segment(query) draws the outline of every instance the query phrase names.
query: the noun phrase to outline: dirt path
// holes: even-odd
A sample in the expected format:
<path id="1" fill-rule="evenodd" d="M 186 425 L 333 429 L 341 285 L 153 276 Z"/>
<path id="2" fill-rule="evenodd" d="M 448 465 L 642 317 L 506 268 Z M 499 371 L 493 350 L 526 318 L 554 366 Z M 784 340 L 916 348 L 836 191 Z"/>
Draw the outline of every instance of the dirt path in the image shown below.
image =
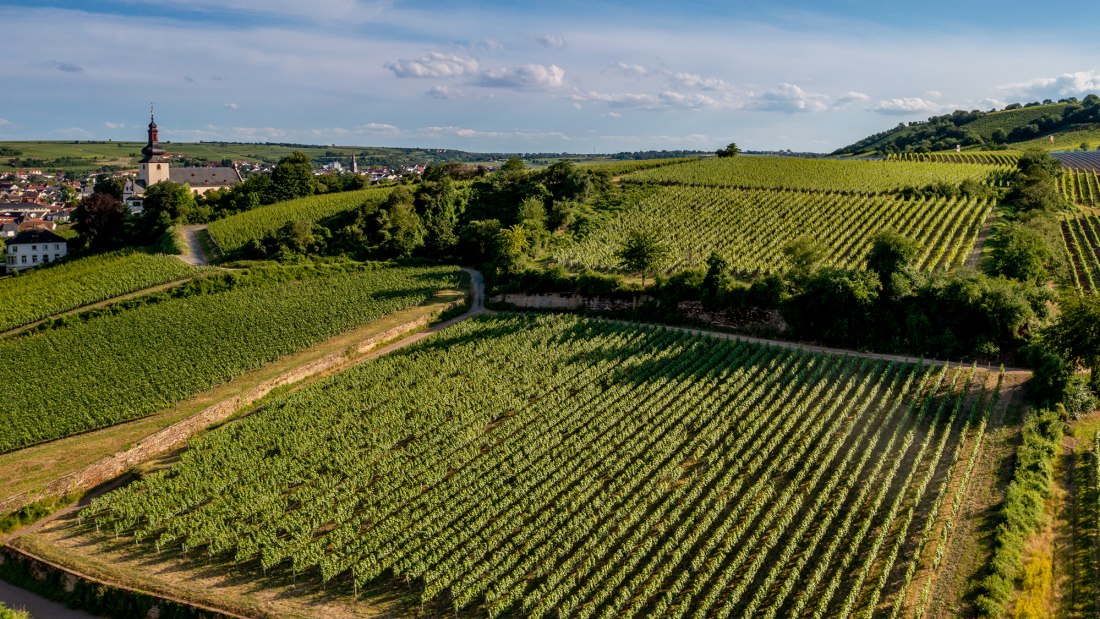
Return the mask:
<path id="1" fill-rule="evenodd" d="M 52 601 L 0 580 L 0 601 L 13 610 L 24 610 L 29 613 L 32 619 L 94 619 L 95 616 L 79 610 L 71 609 L 57 602 Z"/>
<path id="2" fill-rule="evenodd" d="M 210 264 L 203 250 L 202 245 L 198 237 L 199 232 L 207 229 L 206 224 L 195 224 L 182 227 L 182 232 L 187 245 L 187 253 L 178 255 L 179 259 L 194 266 L 204 266 Z"/>
<path id="3" fill-rule="evenodd" d="M 985 244 L 992 232 L 993 226 L 997 217 L 997 213 L 995 212 L 989 215 L 983 223 L 978 235 L 973 249 L 965 264 L 966 268 L 977 269 L 982 253 Z"/>

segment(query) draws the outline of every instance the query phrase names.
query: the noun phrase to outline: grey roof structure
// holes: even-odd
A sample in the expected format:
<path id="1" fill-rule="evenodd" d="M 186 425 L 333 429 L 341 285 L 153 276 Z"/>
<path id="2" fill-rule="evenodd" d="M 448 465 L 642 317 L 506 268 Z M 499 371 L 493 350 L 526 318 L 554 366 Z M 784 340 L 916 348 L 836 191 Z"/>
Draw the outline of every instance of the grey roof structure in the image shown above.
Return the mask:
<path id="1" fill-rule="evenodd" d="M 49 243 L 67 243 L 67 239 L 51 231 L 42 229 L 33 229 L 18 234 L 7 242 L 8 245 L 42 244 Z"/>
<path id="2" fill-rule="evenodd" d="M 216 187 L 231 186 L 243 181 L 236 168 L 226 167 L 193 167 L 183 168 L 169 167 L 169 180 L 178 183 L 184 183 L 194 187 Z"/>

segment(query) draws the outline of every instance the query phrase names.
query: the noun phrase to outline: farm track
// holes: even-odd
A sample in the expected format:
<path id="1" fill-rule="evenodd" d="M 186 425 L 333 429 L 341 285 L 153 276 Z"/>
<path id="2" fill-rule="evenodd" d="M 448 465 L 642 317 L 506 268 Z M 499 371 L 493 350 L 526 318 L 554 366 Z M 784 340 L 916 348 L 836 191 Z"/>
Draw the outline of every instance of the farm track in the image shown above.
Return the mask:
<path id="1" fill-rule="evenodd" d="M 199 233 L 207 230 L 207 226 L 203 224 L 183 226 L 182 231 L 187 245 L 188 253 L 178 255 L 178 258 L 182 261 L 193 266 L 205 266 L 209 264 L 209 260 L 204 251 L 199 237 Z"/>

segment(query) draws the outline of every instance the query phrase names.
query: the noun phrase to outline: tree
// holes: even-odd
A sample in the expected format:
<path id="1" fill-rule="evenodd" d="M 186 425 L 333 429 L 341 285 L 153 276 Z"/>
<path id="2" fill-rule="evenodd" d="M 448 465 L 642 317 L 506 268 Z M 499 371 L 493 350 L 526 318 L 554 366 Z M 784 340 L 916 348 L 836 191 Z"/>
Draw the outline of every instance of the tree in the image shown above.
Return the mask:
<path id="1" fill-rule="evenodd" d="M 642 288 L 645 288 L 645 277 L 647 272 L 656 271 L 665 261 L 669 253 L 668 249 L 655 232 L 649 231 L 635 230 L 629 234 L 623 246 L 616 255 L 626 270 L 630 272 L 640 272 L 642 276 Z"/>
<path id="2" fill-rule="evenodd" d="M 879 232 L 873 237 L 871 249 L 867 257 L 868 268 L 879 275 L 881 282 L 890 282 L 893 274 L 909 266 L 920 250 L 915 242 L 894 231 L 885 230 Z"/>
<path id="3" fill-rule="evenodd" d="M 996 128 L 991 134 L 990 138 L 993 143 L 998 144 L 1005 144 L 1008 140 L 1008 134 L 1006 130 L 1002 128 Z"/>
<path id="4" fill-rule="evenodd" d="M 816 271 L 827 255 L 826 249 L 817 238 L 809 235 L 800 235 L 786 244 L 782 251 L 788 265 L 788 274 L 792 281 L 799 282 L 806 280 Z"/>
<path id="5" fill-rule="evenodd" d="M 716 155 L 719 157 L 733 157 L 739 154 L 742 150 L 734 143 L 732 142 L 724 148 L 716 151 Z"/>
<path id="6" fill-rule="evenodd" d="M 1094 393 L 1100 393 L 1100 295 L 1080 296 L 1074 295 L 1064 299 L 1060 305 L 1061 312 L 1057 321 L 1046 330 L 1045 341 L 1061 352 L 1068 361 L 1080 364 L 1091 371 L 1090 385 Z"/>
<path id="7" fill-rule="evenodd" d="M 74 213 L 75 220 L 74 227 L 90 248 L 94 251 L 109 249 L 120 245 L 123 238 L 123 228 L 126 216 L 126 210 L 124 205 L 111 194 L 97 192 L 83 199 Z"/>
<path id="8" fill-rule="evenodd" d="M 1049 279 L 1050 266 L 1056 255 L 1042 234 L 1034 229 L 1021 223 L 1009 223 L 998 228 L 990 240 L 991 251 L 989 268 L 992 273 L 1019 280 L 1039 283 Z"/>
<path id="9" fill-rule="evenodd" d="M 710 308 L 717 308 L 725 296 L 732 281 L 729 272 L 730 266 L 727 260 L 716 252 L 709 255 L 706 261 L 707 268 L 700 287 L 703 306 Z"/>
<path id="10" fill-rule="evenodd" d="M 170 227 L 182 222 L 186 222 L 195 205 L 194 198 L 191 191 L 187 185 L 168 181 L 161 181 L 147 188 L 144 193 L 142 218 L 147 242 L 151 242 L 166 231 Z"/>
<path id="11" fill-rule="evenodd" d="M 93 187 L 93 193 L 100 193 L 109 195 L 113 197 L 118 201 L 122 201 L 125 185 L 125 180 L 121 178 L 115 177 L 105 174 L 98 174 Z"/>
<path id="12" fill-rule="evenodd" d="M 424 230 L 420 219 L 415 210 L 413 194 L 406 187 L 398 187 L 389 196 L 369 223 L 369 238 L 372 244 L 384 255 L 392 257 L 406 257 L 424 244 Z"/>
<path id="13" fill-rule="evenodd" d="M 271 175 L 271 202 L 277 202 L 312 195 L 315 190 L 312 161 L 308 156 L 299 151 L 295 152 L 279 161 Z"/>
<path id="14" fill-rule="evenodd" d="M 500 167 L 500 171 L 508 173 L 517 172 L 523 172 L 525 169 L 525 164 L 522 158 L 514 156 L 506 160 L 506 162 Z"/>

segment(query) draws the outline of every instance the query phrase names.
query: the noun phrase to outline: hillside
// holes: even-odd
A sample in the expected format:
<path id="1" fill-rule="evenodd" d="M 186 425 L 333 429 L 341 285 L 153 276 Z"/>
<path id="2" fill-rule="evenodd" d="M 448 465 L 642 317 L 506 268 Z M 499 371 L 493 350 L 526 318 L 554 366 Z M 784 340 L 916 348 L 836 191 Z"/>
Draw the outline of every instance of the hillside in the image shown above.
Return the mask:
<path id="1" fill-rule="evenodd" d="M 901 123 L 895 128 L 875 134 L 836 151 L 834 155 L 890 154 L 952 150 L 956 148 L 987 150 L 991 148 L 1021 148 L 1037 146 L 1054 150 L 1074 149 L 1086 142 L 1091 150 L 1100 144 L 1100 96 L 1090 95 L 1079 101 L 1072 98 L 1053 103 L 1012 104 L 1001 110 L 988 111 L 956 111 L 950 114 L 932 117 L 924 121 Z"/>

